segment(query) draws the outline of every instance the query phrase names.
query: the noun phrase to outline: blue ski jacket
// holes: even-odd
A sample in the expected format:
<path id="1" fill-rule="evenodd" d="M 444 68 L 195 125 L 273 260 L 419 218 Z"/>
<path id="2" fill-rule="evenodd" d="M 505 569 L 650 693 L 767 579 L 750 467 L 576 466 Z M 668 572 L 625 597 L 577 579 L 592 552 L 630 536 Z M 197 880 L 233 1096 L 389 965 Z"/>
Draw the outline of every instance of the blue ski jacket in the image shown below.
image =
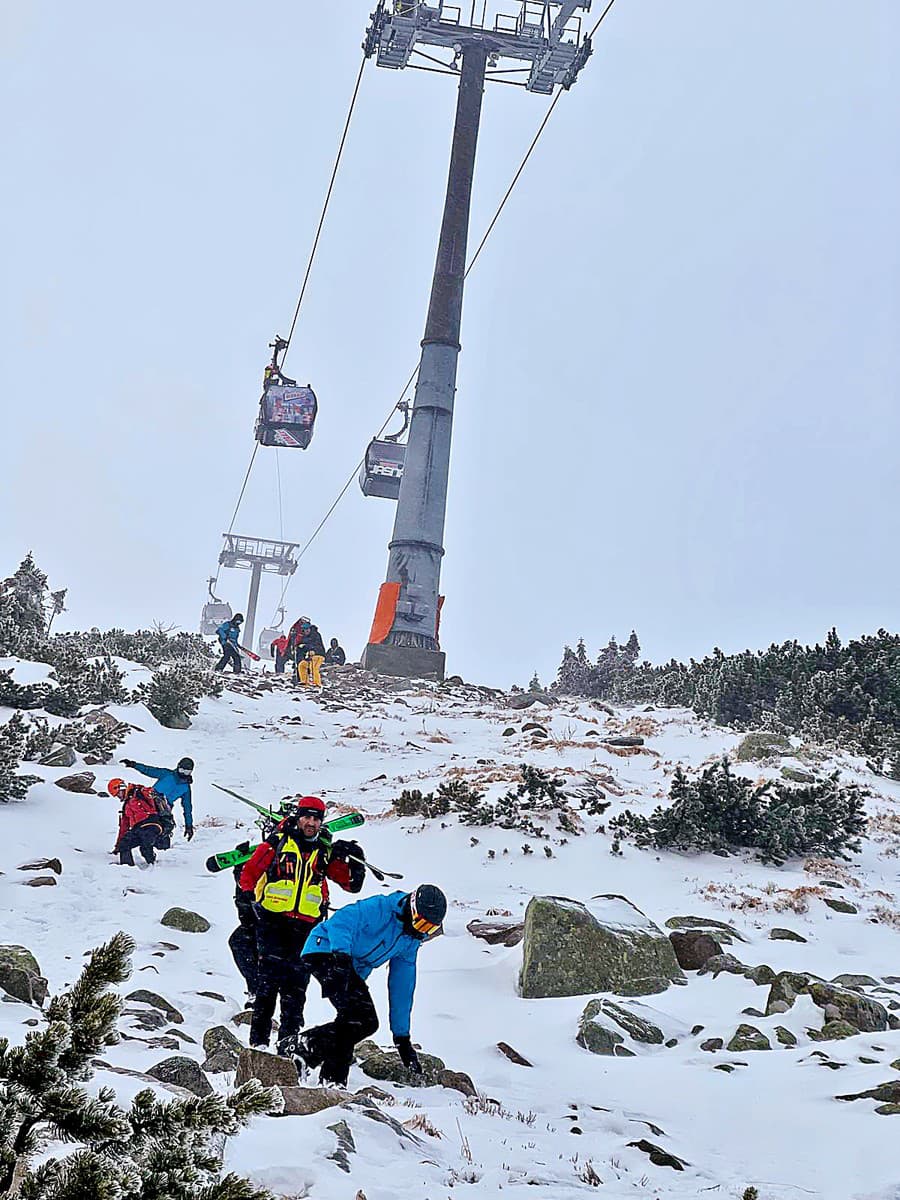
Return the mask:
<path id="1" fill-rule="evenodd" d="M 216 629 L 217 636 L 223 648 L 228 641 L 238 646 L 239 629 L 229 621 L 225 621 Z"/>
<path id="2" fill-rule="evenodd" d="M 135 763 L 134 769 L 146 776 L 156 780 L 153 789 L 166 798 L 170 805 L 174 808 L 176 801 L 181 800 L 185 825 L 188 829 L 193 826 L 191 784 L 179 776 L 175 770 Z"/>
<path id="3" fill-rule="evenodd" d="M 377 966 L 389 963 L 388 983 L 390 1026 L 393 1035 L 408 1036 L 416 979 L 416 958 L 423 941 L 405 932 L 401 918 L 408 893 L 398 891 L 385 895 L 378 895 L 344 906 L 312 930 L 305 943 L 303 955 L 339 952 L 348 954 L 357 973 L 365 980 Z"/>

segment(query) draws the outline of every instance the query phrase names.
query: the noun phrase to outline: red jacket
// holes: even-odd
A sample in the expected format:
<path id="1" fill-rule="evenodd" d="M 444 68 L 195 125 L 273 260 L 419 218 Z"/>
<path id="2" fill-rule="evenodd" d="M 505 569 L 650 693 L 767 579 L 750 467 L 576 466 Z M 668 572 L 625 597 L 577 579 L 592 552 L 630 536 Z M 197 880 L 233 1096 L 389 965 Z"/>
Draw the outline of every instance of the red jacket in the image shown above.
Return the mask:
<path id="1" fill-rule="evenodd" d="M 258 846 L 241 871 L 238 886 L 241 891 L 253 892 L 259 882 L 275 861 L 276 855 L 275 848 L 288 820 L 280 822 L 273 834 Z M 328 859 L 321 877 L 324 908 L 328 903 L 328 879 L 336 883 L 345 890 L 358 893 L 362 886 L 362 878 L 351 871 L 351 865 L 343 859 Z M 303 847 L 301 836 L 297 833 L 294 837 L 305 862 L 315 849 L 326 850 L 326 844 L 319 840 L 307 849 Z M 284 914 L 287 918 L 310 922 L 309 918 L 297 912 Z"/>
<path id="2" fill-rule="evenodd" d="M 276 652 L 283 657 L 287 653 L 289 642 L 288 636 L 283 634 L 272 641 L 271 646 L 271 653 L 273 657 Z"/>
<path id="3" fill-rule="evenodd" d="M 132 784 L 127 787 L 126 795 L 120 814 L 118 836 L 119 840 L 131 829 L 151 817 L 158 818 L 158 811 L 152 788 L 142 785 Z"/>

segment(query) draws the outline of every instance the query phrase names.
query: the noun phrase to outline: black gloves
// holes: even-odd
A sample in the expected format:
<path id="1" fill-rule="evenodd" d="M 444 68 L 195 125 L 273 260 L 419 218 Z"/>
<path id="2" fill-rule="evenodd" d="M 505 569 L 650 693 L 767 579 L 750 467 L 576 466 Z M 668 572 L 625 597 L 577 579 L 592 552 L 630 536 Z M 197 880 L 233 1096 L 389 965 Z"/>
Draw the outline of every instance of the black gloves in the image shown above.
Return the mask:
<path id="1" fill-rule="evenodd" d="M 191 824 L 185 827 L 185 836 L 187 841 L 190 842 L 194 835 L 194 828 Z"/>
<path id="2" fill-rule="evenodd" d="M 136 761 L 125 757 L 125 759 L 121 760 L 123 765 L 129 768 L 134 769 L 136 765 Z"/>
<path id="3" fill-rule="evenodd" d="M 331 855 L 332 860 L 337 860 L 346 861 L 350 856 L 364 860 L 365 856 L 362 848 L 356 841 L 339 839 L 332 842 Z"/>
<path id="4" fill-rule="evenodd" d="M 422 1074 L 422 1067 L 409 1035 L 394 1035 L 393 1040 L 403 1064 L 411 1074 L 418 1075 Z"/>

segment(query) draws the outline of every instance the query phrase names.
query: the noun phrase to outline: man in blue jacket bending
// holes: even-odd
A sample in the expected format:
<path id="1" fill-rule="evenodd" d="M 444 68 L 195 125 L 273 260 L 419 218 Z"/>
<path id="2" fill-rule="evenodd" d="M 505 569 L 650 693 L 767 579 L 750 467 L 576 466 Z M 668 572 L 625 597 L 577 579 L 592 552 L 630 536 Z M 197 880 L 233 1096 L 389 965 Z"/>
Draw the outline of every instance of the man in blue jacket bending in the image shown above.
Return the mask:
<path id="1" fill-rule="evenodd" d="M 193 777 L 194 762 L 189 756 L 180 760 L 174 769 L 164 768 L 142 764 L 130 759 L 123 759 L 122 764 L 155 780 L 153 790 L 164 797 L 174 810 L 176 801 L 181 800 L 185 826 L 185 836 L 189 842 L 194 835 L 191 788 Z"/>
<path id="2" fill-rule="evenodd" d="M 356 1043 L 374 1034 L 379 1025 L 376 1009 L 365 981 L 373 969 L 388 961 L 389 1016 L 393 1040 L 404 1066 L 413 1074 L 421 1074 L 421 1067 L 410 1037 L 410 1020 L 416 980 L 416 958 L 422 944 L 440 934 L 448 903 L 442 891 L 433 884 L 422 884 L 412 893 L 397 892 L 375 896 L 343 907 L 312 931 L 302 951 L 312 975 L 320 982 L 323 995 L 336 1007 L 335 1019 L 297 1036 L 297 1054 L 307 1068 L 321 1067 L 320 1082 L 345 1087 Z"/>

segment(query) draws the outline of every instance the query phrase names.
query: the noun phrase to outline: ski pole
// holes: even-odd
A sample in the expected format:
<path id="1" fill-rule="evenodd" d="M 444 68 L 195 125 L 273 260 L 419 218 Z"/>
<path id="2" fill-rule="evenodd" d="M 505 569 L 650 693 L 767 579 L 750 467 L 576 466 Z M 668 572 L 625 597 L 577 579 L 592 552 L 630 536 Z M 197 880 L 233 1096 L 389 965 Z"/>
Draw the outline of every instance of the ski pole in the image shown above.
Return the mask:
<path id="1" fill-rule="evenodd" d="M 376 867 L 369 861 L 349 854 L 347 857 L 349 861 L 365 866 L 379 881 L 383 881 L 387 877 L 399 880 L 404 878 L 402 874 L 383 870 Z"/>

